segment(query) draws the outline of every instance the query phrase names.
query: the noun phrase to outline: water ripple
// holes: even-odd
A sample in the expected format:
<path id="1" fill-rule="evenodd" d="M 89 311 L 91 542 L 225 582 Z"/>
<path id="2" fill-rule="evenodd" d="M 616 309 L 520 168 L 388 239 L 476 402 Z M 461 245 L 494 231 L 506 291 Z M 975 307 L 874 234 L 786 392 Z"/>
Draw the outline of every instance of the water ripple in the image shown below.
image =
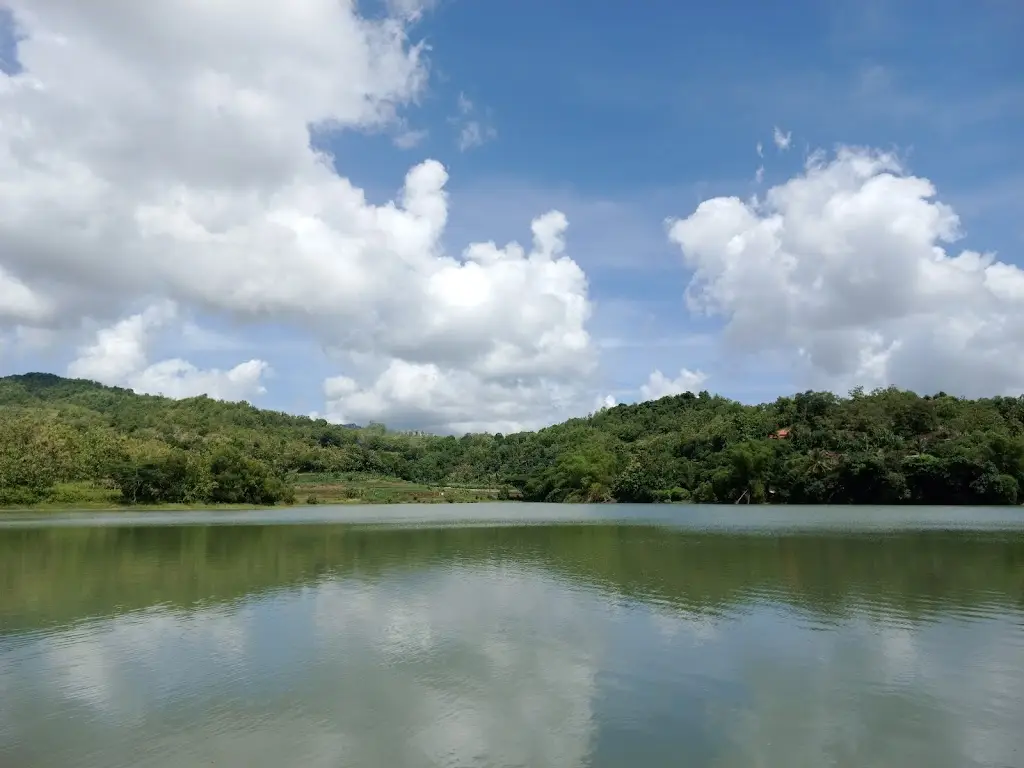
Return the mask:
<path id="1" fill-rule="evenodd" d="M 1007 766 L 1024 752 L 1024 534 L 951 530 L 904 529 L 731 531 L 710 524 L 654 525 L 649 519 L 585 524 L 422 526 L 263 525 L 6 529 L 0 532 L 0 759 L 3 765 L 100 767 L 221 765 L 480 766 L 752 765 Z"/>

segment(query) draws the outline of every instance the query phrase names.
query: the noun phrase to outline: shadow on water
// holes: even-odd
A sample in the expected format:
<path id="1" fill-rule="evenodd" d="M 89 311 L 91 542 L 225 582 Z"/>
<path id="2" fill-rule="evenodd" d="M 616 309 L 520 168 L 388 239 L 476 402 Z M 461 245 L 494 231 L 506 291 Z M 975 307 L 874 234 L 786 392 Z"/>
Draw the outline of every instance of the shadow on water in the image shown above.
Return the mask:
<path id="1" fill-rule="evenodd" d="M 759 601 L 780 602 L 825 621 L 868 611 L 917 622 L 940 613 L 969 616 L 997 609 L 1024 610 L 1024 533 L 923 531 L 876 533 L 805 533 L 776 536 L 721 532 L 697 532 L 650 526 L 598 524 L 418 529 L 323 526 L 213 526 L 0 529 L 0 632 L 25 631 L 159 605 L 183 608 L 238 599 L 314 583 L 324 578 L 374 578 L 386 572 L 499 564 L 533 567 L 585 589 L 596 589 L 616 599 L 643 601 L 698 613 L 733 613 Z"/>

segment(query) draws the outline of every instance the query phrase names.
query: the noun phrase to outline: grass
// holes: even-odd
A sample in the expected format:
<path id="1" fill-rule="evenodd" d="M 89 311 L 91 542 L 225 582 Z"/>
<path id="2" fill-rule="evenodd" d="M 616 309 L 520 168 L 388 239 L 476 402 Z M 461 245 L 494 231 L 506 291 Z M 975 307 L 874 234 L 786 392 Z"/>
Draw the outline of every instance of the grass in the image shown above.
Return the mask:
<path id="1" fill-rule="evenodd" d="M 395 478 L 385 478 L 352 473 L 348 474 L 313 474 L 297 476 L 295 486 L 297 503 L 435 503 L 493 501 L 509 497 L 499 488 L 485 488 L 456 485 L 435 486 L 415 483 Z"/>
<path id="2" fill-rule="evenodd" d="M 451 485 L 435 486 L 415 483 L 395 478 L 388 478 L 351 473 L 341 474 L 307 474 L 294 476 L 295 505 L 330 504 L 460 503 L 494 501 L 511 497 L 503 489 Z M 125 504 L 117 490 L 107 485 L 90 482 L 60 483 L 52 489 L 46 499 L 34 504 L 0 506 L 0 510 L 43 511 L 93 510 L 98 511 L 124 510 L 155 510 L 252 509 L 253 505 L 234 505 L 205 503 L 187 504 Z"/>

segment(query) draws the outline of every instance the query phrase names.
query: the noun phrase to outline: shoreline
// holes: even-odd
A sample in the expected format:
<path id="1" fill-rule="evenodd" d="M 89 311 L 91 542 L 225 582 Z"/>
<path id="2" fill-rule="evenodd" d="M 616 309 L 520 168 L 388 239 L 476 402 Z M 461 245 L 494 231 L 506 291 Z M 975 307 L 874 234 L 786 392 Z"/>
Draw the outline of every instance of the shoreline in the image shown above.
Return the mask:
<path id="1" fill-rule="evenodd" d="M 0 506 L 0 516 L 15 513 L 70 512 L 155 512 L 236 511 L 308 509 L 320 506 L 377 506 L 400 505 L 438 505 L 450 503 L 467 504 L 517 502 L 513 499 L 505 500 L 490 498 L 459 499 L 379 500 L 355 498 L 348 498 L 336 500 L 324 500 L 313 504 L 298 502 L 289 504 L 261 505 L 211 503 L 184 504 L 180 503 L 156 504 L 114 504 L 82 502 L 43 503 L 24 506 Z"/>
<path id="2" fill-rule="evenodd" d="M 386 477 L 352 477 L 340 478 L 306 475 L 292 486 L 289 500 L 271 504 L 245 503 L 225 503 L 209 501 L 136 503 L 126 502 L 120 492 L 99 480 L 79 481 L 57 485 L 43 500 L 27 503 L 0 504 L 0 516 L 11 513 L 33 513 L 86 511 L 101 512 L 162 512 L 216 510 L 230 511 L 305 508 L 327 505 L 349 506 L 357 505 L 472 503 L 517 500 L 518 494 L 504 493 L 500 488 L 480 486 L 440 485 L 435 486 Z"/>

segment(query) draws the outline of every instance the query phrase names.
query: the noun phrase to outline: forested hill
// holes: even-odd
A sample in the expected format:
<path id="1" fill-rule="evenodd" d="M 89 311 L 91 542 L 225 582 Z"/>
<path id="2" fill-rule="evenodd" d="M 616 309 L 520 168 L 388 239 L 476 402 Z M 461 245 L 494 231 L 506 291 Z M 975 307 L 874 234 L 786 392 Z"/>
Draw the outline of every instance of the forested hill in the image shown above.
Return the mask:
<path id="1" fill-rule="evenodd" d="M 389 432 L 378 424 L 359 429 L 202 397 L 173 400 L 35 372 L 0 379 L 0 505 L 66 500 L 85 485 L 118 493 L 125 502 L 272 503 L 291 501 L 295 481 L 311 474 L 348 478 L 384 477 L 427 486 L 478 486 L 502 489 L 503 496 L 552 501 L 693 501 L 702 502 L 1016 504 L 1024 476 L 1024 398 L 960 399 L 942 394 L 922 397 L 894 389 L 852 393 L 849 399 L 812 391 L 754 407 L 702 392 L 633 405 L 622 405 L 532 433 L 439 437 Z"/>

